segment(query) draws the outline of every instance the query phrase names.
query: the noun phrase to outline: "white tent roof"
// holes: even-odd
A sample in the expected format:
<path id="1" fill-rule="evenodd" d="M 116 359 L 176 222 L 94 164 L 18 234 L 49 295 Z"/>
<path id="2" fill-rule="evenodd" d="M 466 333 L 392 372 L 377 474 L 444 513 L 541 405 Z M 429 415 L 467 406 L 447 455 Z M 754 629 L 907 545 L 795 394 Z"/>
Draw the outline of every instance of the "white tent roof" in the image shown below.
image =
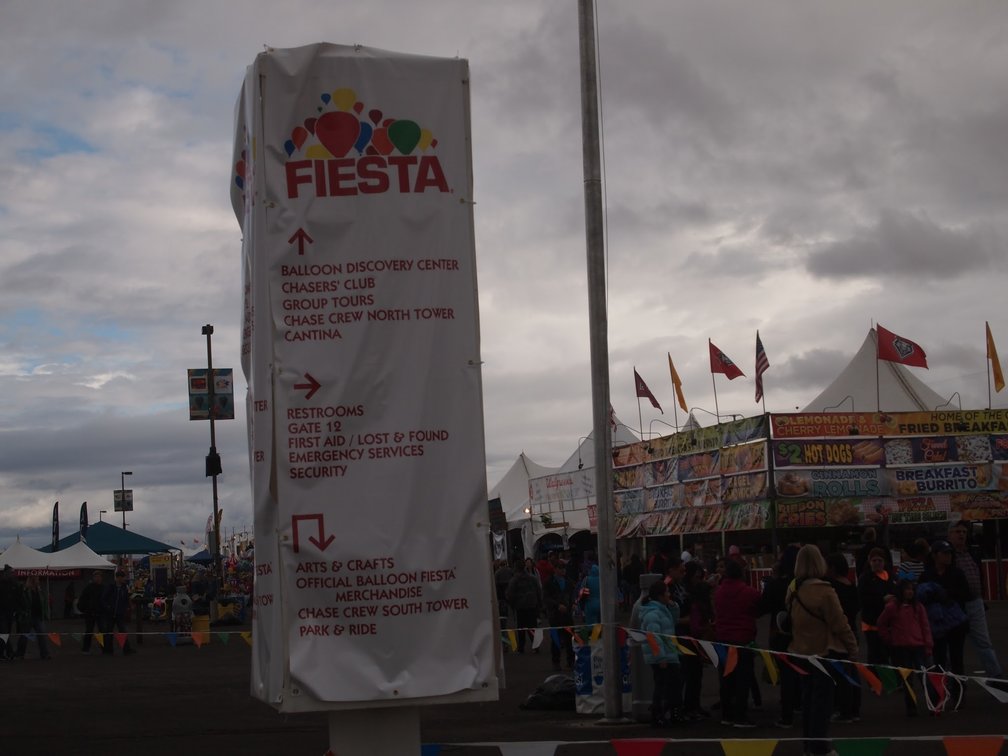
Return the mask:
<path id="1" fill-rule="evenodd" d="M 113 569 L 115 565 L 96 553 L 83 542 L 79 541 L 68 548 L 45 555 L 50 559 L 47 567 L 61 569 Z"/>
<path id="2" fill-rule="evenodd" d="M 534 462 L 522 452 L 505 475 L 489 492 L 489 499 L 500 497 L 503 512 L 511 528 L 518 527 L 528 522 L 529 517 L 525 510 L 529 503 L 529 480 L 561 472 L 577 470 L 580 463 L 585 468 L 593 468 L 595 457 L 593 434 L 589 433 L 586 437 L 582 438 L 576 449 L 560 467 L 547 467 Z M 618 422 L 612 440 L 613 446 L 636 442 L 640 440 L 624 425 Z M 569 532 L 588 529 L 588 517 L 585 511 L 571 512 L 572 517 L 567 518 L 571 525 Z"/>
<path id="3" fill-rule="evenodd" d="M 804 408 L 803 412 L 845 411 L 864 412 L 882 411 L 886 412 L 933 411 L 938 407 L 947 406 L 948 400 L 931 389 L 911 370 L 898 363 L 877 359 L 876 330 L 870 329 L 863 344 L 851 361 L 835 380 Z M 878 387 L 876 391 L 876 369 Z"/>
<path id="4" fill-rule="evenodd" d="M 115 565 L 97 554 L 81 542 L 61 551 L 51 553 L 39 551 L 17 541 L 0 554 L 0 565 L 9 565 L 15 569 L 22 570 L 45 569 L 113 569 Z"/>
<path id="5" fill-rule="evenodd" d="M 508 522 L 510 527 L 528 517 L 524 510 L 529 500 L 529 479 L 549 475 L 557 471 L 557 468 L 540 465 L 529 458 L 522 452 L 505 475 L 489 492 L 489 499 L 500 497 L 503 512 Z"/>

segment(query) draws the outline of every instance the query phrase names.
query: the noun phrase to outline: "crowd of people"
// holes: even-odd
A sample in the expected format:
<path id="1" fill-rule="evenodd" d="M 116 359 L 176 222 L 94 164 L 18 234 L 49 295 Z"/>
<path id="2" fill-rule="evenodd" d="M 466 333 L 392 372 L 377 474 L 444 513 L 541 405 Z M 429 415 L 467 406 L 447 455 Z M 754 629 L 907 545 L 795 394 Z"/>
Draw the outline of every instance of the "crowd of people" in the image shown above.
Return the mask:
<path id="1" fill-rule="evenodd" d="M 788 664 L 779 664 L 779 715 L 774 724 L 782 729 L 801 725 L 807 753 L 830 754 L 829 723 L 860 721 L 861 691 L 856 672 L 843 673 L 844 660 L 913 670 L 903 691 L 907 716 L 917 716 L 928 709 L 924 669 L 933 668 L 964 675 L 964 645 L 969 638 L 987 677 L 1000 678 L 1003 673 L 990 637 L 983 598 L 981 561 L 968 547 L 968 527 L 955 522 L 942 539 L 907 542 L 894 566 L 891 551 L 875 542 L 875 530 L 868 528 L 857 554 L 823 553 L 815 544 L 788 544 L 779 554 L 770 577 L 757 589 L 747 573 L 748 565 L 737 546 L 712 561 L 687 551 L 675 555 L 660 547 L 646 562 L 634 554 L 619 569 L 618 605 L 629 612 L 629 627 L 648 633 L 649 642 L 640 644 L 644 661 L 651 667 L 653 678 L 652 724 L 657 727 L 684 725 L 711 717 L 711 709 L 718 709 L 723 726 L 753 728 L 749 703 L 762 705 L 760 682 L 754 670 L 758 649 L 820 658 L 841 663 L 822 665 L 830 674 L 801 674 Z M 527 631 L 544 619 L 551 629 L 600 623 L 599 569 L 590 551 L 580 559 L 555 549 L 540 559 L 497 565 L 495 577 L 503 627 L 514 622 L 519 652 L 525 652 Z M 700 701 L 706 655 L 681 653 L 682 642 L 712 641 L 734 650 L 733 665 L 727 674 L 718 670 L 719 696 L 708 709 Z M 573 667 L 573 648 L 567 633 L 549 633 L 552 668 Z M 767 617 L 768 635 L 759 638 L 759 623 Z"/>
<path id="2" fill-rule="evenodd" d="M 90 653 L 93 645 L 99 645 L 103 654 L 113 654 L 118 646 L 124 655 L 135 652 L 128 639 L 127 624 L 139 611 L 142 620 L 164 620 L 169 618 L 168 607 L 176 592 L 176 586 L 182 586 L 195 614 L 208 614 L 210 601 L 227 596 L 233 599 L 252 596 L 253 569 L 251 561 L 232 558 L 223 561 L 224 576 L 220 590 L 204 566 L 187 562 L 177 566 L 168 585 L 160 592 L 150 571 L 134 564 L 130 573 L 122 564 L 108 577 L 109 570 L 95 570 L 79 593 L 72 581 L 61 588 L 63 619 L 80 618 L 83 622 L 81 652 Z M 25 659 L 30 639 L 37 643 L 39 660 L 52 659 L 47 626 L 56 615 L 55 596 L 51 596 L 44 583 L 35 574 L 19 579 L 8 564 L 0 572 L 0 662 Z M 103 642 L 98 644 L 93 641 L 96 633 L 102 634 Z"/>

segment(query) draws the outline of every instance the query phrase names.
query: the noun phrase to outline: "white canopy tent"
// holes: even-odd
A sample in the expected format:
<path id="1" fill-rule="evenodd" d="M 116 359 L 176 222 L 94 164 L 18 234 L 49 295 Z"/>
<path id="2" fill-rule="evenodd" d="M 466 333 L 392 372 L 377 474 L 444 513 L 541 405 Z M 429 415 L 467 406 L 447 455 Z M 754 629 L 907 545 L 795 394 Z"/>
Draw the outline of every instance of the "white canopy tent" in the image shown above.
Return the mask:
<path id="1" fill-rule="evenodd" d="M 115 565 L 88 548 L 86 544 L 79 542 L 68 548 L 61 551 L 49 553 L 39 551 L 17 541 L 0 554 L 0 565 L 9 565 L 16 570 L 24 571 L 41 570 L 79 570 L 114 569 Z"/>
<path id="2" fill-rule="evenodd" d="M 580 439 L 576 448 L 563 464 L 557 467 L 548 467 L 535 462 L 522 452 L 505 475 L 489 492 L 489 498 L 500 498 L 503 512 L 507 520 L 509 529 L 521 528 L 526 553 L 531 553 L 535 542 L 548 533 L 557 531 L 544 525 L 540 519 L 528 511 L 530 504 L 529 480 L 559 473 L 581 470 L 589 472 L 594 471 L 595 449 L 593 433 Z M 564 516 L 567 526 L 564 530 L 566 536 L 589 529 L 589 519 L 586 507 L 593 501 L 576 502 L 573 510 L 565 511 Z M 638 442 L 637 436 L 617 420 L 616 430 L 612 434 L 612 446 Z"/>

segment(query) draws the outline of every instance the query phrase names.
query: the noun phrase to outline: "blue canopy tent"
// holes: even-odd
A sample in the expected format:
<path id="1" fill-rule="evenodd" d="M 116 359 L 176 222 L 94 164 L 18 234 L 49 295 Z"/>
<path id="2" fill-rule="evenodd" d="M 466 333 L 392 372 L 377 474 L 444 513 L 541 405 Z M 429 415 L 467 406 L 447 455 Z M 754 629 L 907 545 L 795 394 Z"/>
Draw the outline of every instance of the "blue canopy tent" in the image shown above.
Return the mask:
<path id="1" fill-rule="evenodd" d="M 187 561 L 205 565 L 209 565 L 213 562 L 213 558 L 207 549 L 205 548 L 185 558 Z"/>
<path id="2" fill-rule="evenodd" d="M 100 555 L 126 555 L 163 553 L 169 551 L 181 551 L 179 548 L 105 522 L 100 521 L 90 525 L 87 530 L 85 541 L 90 549 Z M 81 540 L 79 530 L 59 540 L 56 551 L 67 548 Z M 43 552 L 53 552 L 51 544 L 38 548 Z"/>

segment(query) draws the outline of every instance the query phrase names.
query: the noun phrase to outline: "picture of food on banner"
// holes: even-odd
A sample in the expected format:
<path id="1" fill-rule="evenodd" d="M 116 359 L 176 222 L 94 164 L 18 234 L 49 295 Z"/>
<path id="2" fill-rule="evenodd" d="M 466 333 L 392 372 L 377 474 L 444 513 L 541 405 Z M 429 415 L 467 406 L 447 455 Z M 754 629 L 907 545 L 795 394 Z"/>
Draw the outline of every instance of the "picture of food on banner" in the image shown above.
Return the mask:
<path id="1" fill-rule="evenodd" d="M 674 456 L 675 436 L 666 436 L 653 439 L 649 442 L 650 446 L 650 459 L 663 459 Z"/>
<path id="2" fill-rule="evenodd" d="M 723 478 L 722 493 L 724 501 L 729 502 L 743 501 L 765 497 L 767 493 L 767 474 L 762 472 L 728 476 Z"/>
<path id="3" fill-rule="evenodd" d="M 617 468 L 642 463 L 645 459 L 646 454 L 645 449 L 645 443 L 639 442 L 616 448 L 613 451 L 613 466 Z"/>
<path id="4" fill-rule="evenodd" d="M 720 500 L 720 480 L 716 478 L 703 480 L 686 482 L 682 484 L 683 492 L 683 505 L 689 507 L 702 507 L 717 504 Z"/>
<path id="5" fill-rule="evenodd" d="M 840 499 L 827 502 L 827 523 L 834 526 L 851 525 L 860 525 L 862 522 L 862 511 L 860 505 L 860 500 L 852 499 Z"/>
<path id="6" fill-rule="evenodd" d="M 990 444 L 993 460 L 1008 461 L 1008 436 L 1000 435 L 1002 436 L 990 436 Z"/>
<path id="7" fill-rule="evenodd" d="M 680 481 L 692 480 L 718 475 L 719 451 L 715 450 L 711 452 L 687 455 L 679 458 L 678 467 Z"/>
<path id="8" fill-rule="evenodd" d="M 676 482 L 677 464 L 675 459 L 664 459 L 651 463 L 651 478 L 650 482 L 655 485 L 660 485 L 668 483 Z"/>
<path id="9" fill-rule="evenodd" d="M 852 464 L 857 465 L 880 465 L 885 457 L 885 452 L 880 441 L 867 439 L 852 443 Z"/>
<path id="10" fill-rule="evenodd" d="M 809 474 L 803 471 L 798 472 L 794 471 L 789 471 L 782 474 L 778 474 L 775 481 L 777 493 L 781 496 L 788 497 L 798 497 L 807 495 L 811 489 L 811 482 Z"/>
<path id="11" fill-rule="evenodd" d="M 767 469 L 767 447 L 766 442 L 760 442 L 744 444 L 724 449 L 720 453 L 720 473 L 729 474 L 749 472 Z"/>
<path id="12" fill-rule="evenodd" d="M 645 489 L 644 493 L 645 505 L 645 511 L 649 512 L 656 511 L 663 511 L 672 509 L 681 506 L 682 496 L 682 486 L 676 485 L 668 485 Z"/>
<path id="13" fill-rule="evenodd" d="M 911 439 L 890 439 L 885 442 L 885 458 L 887 466 L 912 464 L 914 462 L 913 447 Z"/>
<path id="14" fill-rule="evenodd" d="M 1003 494 L 992 492 L 988 493 L 968 494 L 955 494 L 950 497 L 950 510 L 953 516 L 958 514 L 962 520 L 975 521 L 995 519 L 1002 519 L 1008 517 L 1008 503 L 1005 499 Z"/>
<path id="15" fill-rule="evenodd" d="M 638 488 L 644 485 L 644 466 L 636 466 L 613 470 L 613 482 L 615 490 Z"/>
<path id="16" fill-rule="evenodd" d="M 999 491 L 1004 492 L 1008 492 L 1008 464 L 1001 462 L 993 464 L 993 470 L 996 476 L 997 482 L 996 486 Z"/>
<path id="17" fill-rule="evenodd" d="M 958 460 L 962 462 L 990 462 L 992 458 L 990 437 L 985 435 L 975 435 L 973 436 L 964 436 L 954 439 L 958 454 Z"/>

